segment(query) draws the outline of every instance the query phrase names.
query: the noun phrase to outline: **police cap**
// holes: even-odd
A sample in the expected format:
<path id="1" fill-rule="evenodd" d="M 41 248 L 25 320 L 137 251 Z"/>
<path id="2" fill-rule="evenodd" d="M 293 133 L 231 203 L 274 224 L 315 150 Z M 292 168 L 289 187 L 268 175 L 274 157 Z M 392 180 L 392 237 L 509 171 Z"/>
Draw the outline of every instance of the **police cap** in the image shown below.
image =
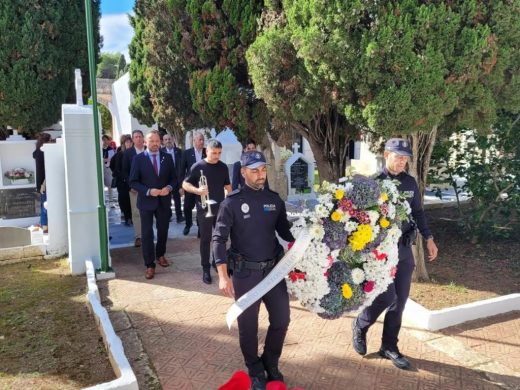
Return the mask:
<path id="1" fill-rule="evenodd" d="M 266 161 L 265 156 L 260 152 L 255 150 L 253 151 L 248 151 L 243 153 L 241 157 L 241 166 L 247 168 L 254 169 L 264 165 L 266 165 Z"/>
<path id="2" fill-rule="evenodd" d="M 412 156 L 412 152 L 410 143 L 406 139 L 398 138 L 392 138 L 388 140 L 387 141 L 385 145 L 385 150 L 387 150 L 403 156 Z"/>

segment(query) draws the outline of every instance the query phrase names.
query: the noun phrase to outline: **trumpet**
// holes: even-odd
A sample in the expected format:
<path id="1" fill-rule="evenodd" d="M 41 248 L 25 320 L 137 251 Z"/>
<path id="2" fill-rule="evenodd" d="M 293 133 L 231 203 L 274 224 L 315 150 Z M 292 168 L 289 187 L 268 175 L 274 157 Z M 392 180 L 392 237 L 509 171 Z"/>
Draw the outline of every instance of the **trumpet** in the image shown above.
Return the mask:
<path id="1" fill-rule="evenodd" d="M 206 216 L 208 218 L 215 217 L 212 213 L 211 206 L 212 204 L 216 204 L 216 201 L 209 199 L 209 188 L 208 190 L 208 194 L 204 195 L 200 195 L 201 201 L 201 207 L 204 209 L 208 209 Z M 201 173 L 199 181 L 199 188 L 202 187 L 206 187 L 206 189 L 208 185 L 207 183 L 207 179 L 202 170 L 201 169 Z"/>

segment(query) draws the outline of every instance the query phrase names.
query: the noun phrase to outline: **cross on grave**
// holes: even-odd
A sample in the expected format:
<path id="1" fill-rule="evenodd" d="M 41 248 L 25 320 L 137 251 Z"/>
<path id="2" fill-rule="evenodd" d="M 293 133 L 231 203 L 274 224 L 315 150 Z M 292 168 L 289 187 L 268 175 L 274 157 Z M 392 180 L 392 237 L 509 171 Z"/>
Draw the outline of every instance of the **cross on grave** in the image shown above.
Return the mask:
<path id="1" fill-rule="evenodd" d="M 292 145 L 293 153 L 294 154 L 299 153 L 299 147 L 300 145 L 296 142 Z"/>

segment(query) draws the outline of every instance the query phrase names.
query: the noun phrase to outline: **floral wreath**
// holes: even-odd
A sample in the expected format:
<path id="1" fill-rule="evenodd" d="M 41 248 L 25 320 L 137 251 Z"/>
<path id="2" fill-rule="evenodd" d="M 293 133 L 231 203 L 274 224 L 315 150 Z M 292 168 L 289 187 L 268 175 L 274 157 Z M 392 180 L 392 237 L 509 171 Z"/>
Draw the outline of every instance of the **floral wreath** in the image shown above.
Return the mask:
<path id="1" fill-rule="evenodd" d="M 298 299 L 304 307 L 324 318 L 332 319 L 340 317 L 344 313 L 369 306 L 377 296 L 384 292 L 393 281 L 397 270 L 398 256 L 398 241 L 401 235 L 401 224 L 408 219 L 411 210 L 409 204 L 397 189 L 396 182 L 388 179 L 379 180 L 359 175 L 342 178 L 339 185 L 323 182 L 318 192 L 318 203 L 313 210 L 305 209 L 291 229 L 295 236 L 303 229 L 309 229 L 312 239 L 304 255 L 286 278 L 289 292 Z"/>

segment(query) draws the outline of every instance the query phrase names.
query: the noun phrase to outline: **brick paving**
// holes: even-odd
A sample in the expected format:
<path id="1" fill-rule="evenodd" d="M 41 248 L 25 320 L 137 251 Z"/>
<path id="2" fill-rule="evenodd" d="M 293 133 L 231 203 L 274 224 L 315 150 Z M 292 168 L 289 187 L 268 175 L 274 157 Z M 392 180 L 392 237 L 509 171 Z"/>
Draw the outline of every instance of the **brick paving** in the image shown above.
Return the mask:
<path id="1" fill-rule="evenodd" d="M 174 263 L 168 268 L 157 267 L 156 277 L 151 282 L 144 279 L 144 268 L 139 250 L 134 248 L 114 249 L 111 253 L 116 279 L 98 282 L 105 303 L 114 319 L 123 312 L 128 318 L 128 327 L 136 331 L 144 352 L 128 357 L 139 379 L 141 389 L 194 390 L 215 390 L 236 371 L 244 368 L 239 346 L 236 326 L 229 331 L 225 323 L 225 314 L 232 301 L 220 295 L 216 282 L 209 286 L 202 283 L 195 228 L 187 238 L 181 235 L 182 226 L 172 223 L 166 258 Z M 486 363 L 498 365 L 499 377 L 487 375 L 482 365 L 476 368 L 430 343 L 418 340 L 412 329 L 404 328 L 401 333 L 400 350 L 411 359 L 414 368 L 409 371 L 398 370 L 387 360 L 377 356 L 382 324 L 377 322 L 368 333 L 368 355 L 362 358 L 354 352 L 350 341 L 352 315 L 336 320 L 324 320 L 302 309 L 297 302 L 291 302 L 291 323 L 280 364 L 289 389 L 296 386 L 309 390 L 338 389 L 490 389 L 520 389 L 520 316 L 519 312 L 473 322 L 439 332 L 433 336 L 459 341 L 468 349 L 487 357 Z M 161 385 L 150 379 L 150 372 L 142 375 L 143 353 L 150 359 L 151 372 L 155 372 Z M 267 324 L 266 311 L 261 309 L 260 344 L 265 336 Z M 125 348 L 135 349 L 123 338 Z"/>

